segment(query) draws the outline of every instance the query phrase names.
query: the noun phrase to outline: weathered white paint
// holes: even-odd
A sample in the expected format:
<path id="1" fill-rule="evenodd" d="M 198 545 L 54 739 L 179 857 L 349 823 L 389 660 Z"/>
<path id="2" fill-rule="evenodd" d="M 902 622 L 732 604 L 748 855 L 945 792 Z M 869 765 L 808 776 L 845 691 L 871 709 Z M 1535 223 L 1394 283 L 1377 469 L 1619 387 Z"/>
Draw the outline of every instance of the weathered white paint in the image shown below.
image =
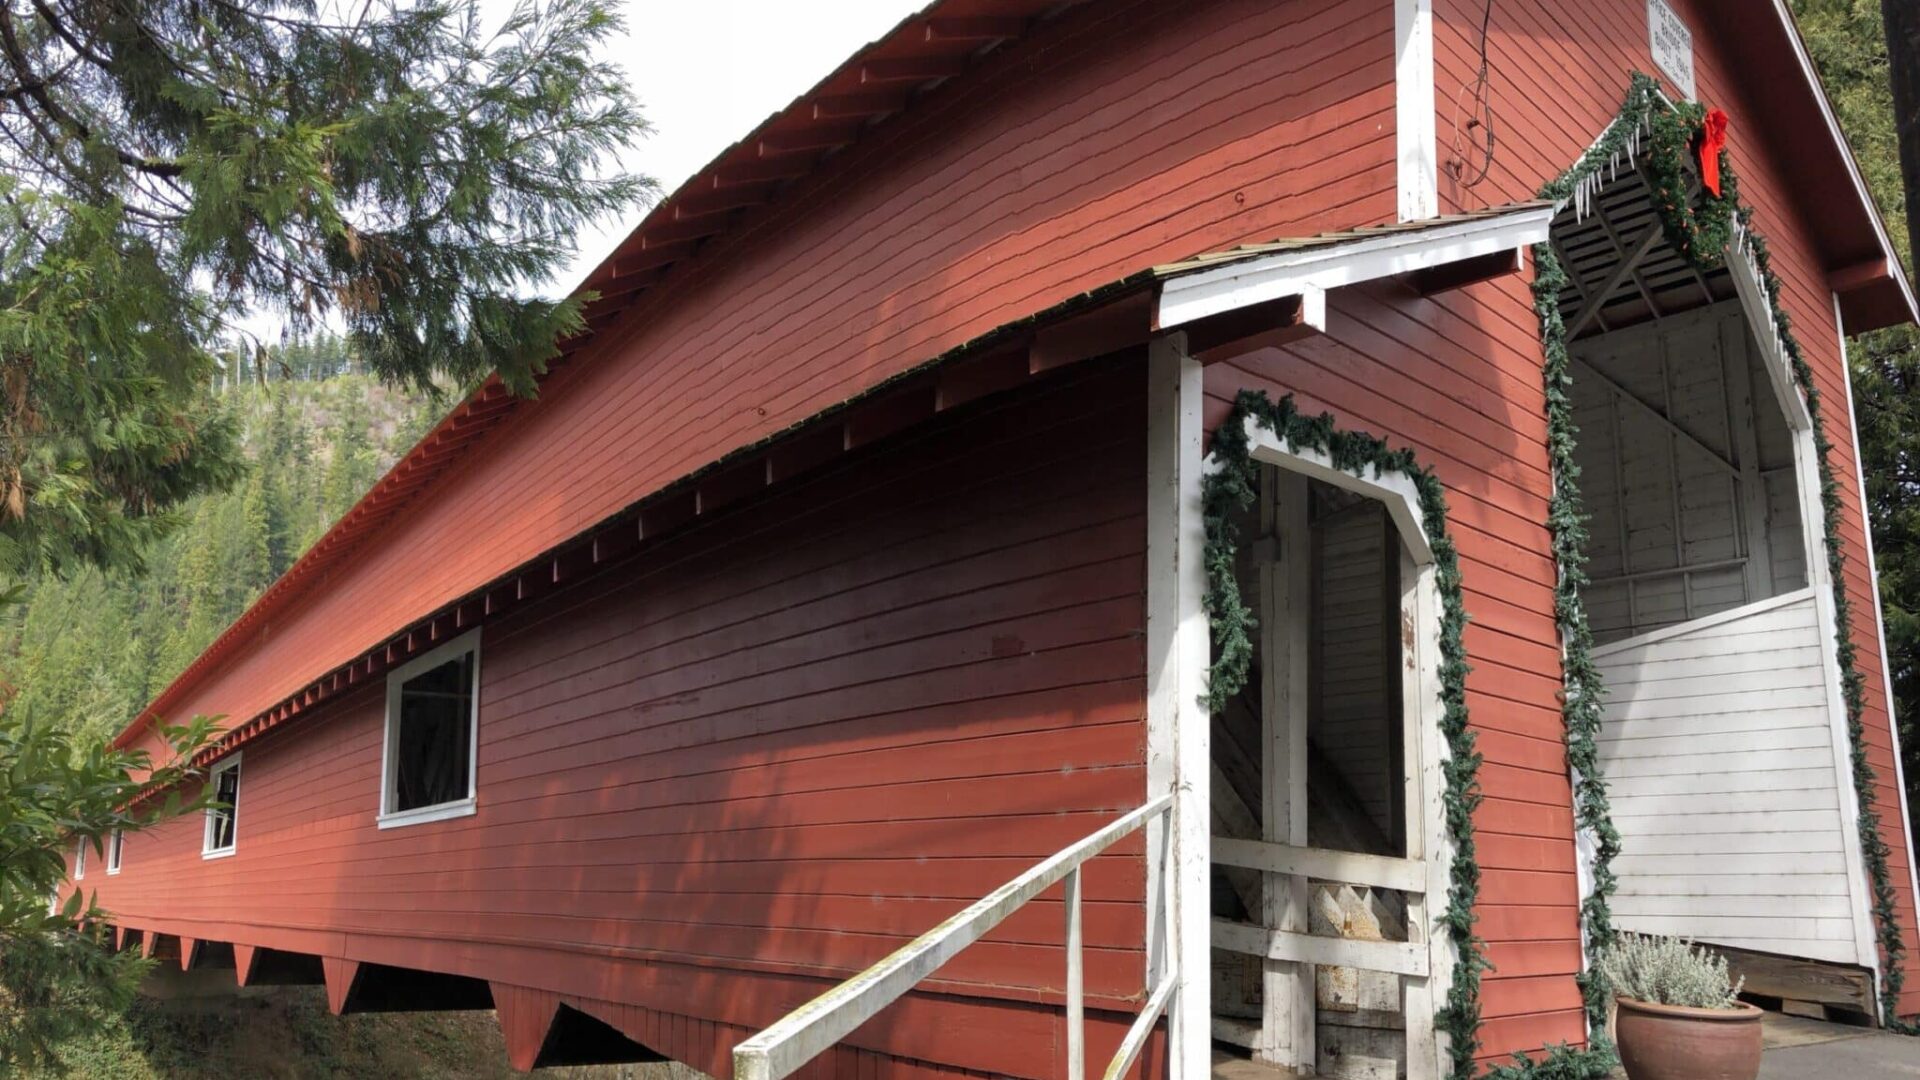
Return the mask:
<path id="1" fill-rule="evenodd" d="M 1877 986 L 1882 960 L 1875 944 L 1870 891 L 1857 823 L 1860 812 L 1859 796 L 1851 777 L 1851 741 L 1838 661 L 1837 612 L 1819 493 L 1821 489 L 1820 456 L 1812 429 L 1796 431 L 1793 444 L 1797 491 L 1800 497 L 1803 542 L 1816 609 L 1832 759 L 1836 774 L 1835 789 L 1843 826 L 1844 870 L 1852 903 L 1854 950 L 1859 964 L 1872 969 Z"/>
<path id="2" fill-rule="evenodd" d="M 1443 1047 L 1432 1025 L 1433 985 L 1450 977 L 1454 959 L 1450 944 L 1433 932 L 1431 896 L 1444 896 L 1449 884 L 1440 791 L 1444 788 L 1438 644 L 1440 608 L 1431 551 L 1412 482 L 1396 474 L 1355 476 L 1333 467 L 1324 455 L 1289 445 L 1256 423 L 1247 433 L 1253 460 L 1276 466 L 1263 477 L 1261 597 L 1263 776 L 1271 778 L 1261 841 L 1215 839 L 1218 862 L 1261 870 L 1270 896 L 1285 902 L 1264 905 L 1259 945 L 1249 948 L 1245 923 L 1215 920 L 1214 945 L 1268 960 L 1263 990 L 1267 1011 L 1258 1025 L 1215 1017 L 1214 1036 L 1253 1048 L 1257 1057 L 1287 1068 L 1310 1069 L 1316 1064 L 1313 965 L 1321 962 L 1401 973 L 1408 1077 L 1424 1080 L 1443 1074 Z M 1311 668 L 1304 644 L 1324 634 L 1309 604 L 1295 604 L 1292 597 L 1314 593 L 1307 482 L 1310 478 L 1364 496 L 1384 511 L 1372 520 L 1400 539 L 1395 570 L 1400 594 L 1374 598 L 1398 614 L 1397 637 L 1406 642 L 1401 675 L 1382 670 L 1381 677 L 1401 680 L 1401 726 L 1381 737 L 1403 740 L 1407 859 L 1396 859 L 1306 847 L 1306 735 L 1312 716 L 1306 694 Z M 1407 942 L 1381 943 L 1307 934 L 1310 923 L 1287 918 L 1311 879 L 1353 882 L 1402 890 L 1407 904 Z M 1365 961 L 1346 965 L 1344 958 L 1367 953 Z M 1384 564 L 1386 551 L 1376 544 L 1370 550 Z M 1375 623 L 1383 638 L 1389 627 Z"/>
<path id="3" fill-rule="evenodd" d="M 1409 944 L 1423 946 L 1428 957 L 1428 976 L 1403 979 L 1403 1005 L 1410 1079 L 1417 1080 L 1447 1075 L 1447 1039 L 1434 1026 L 1434 1002 L 1451 982 L 1456 953 L 1450 940 L 1437 929 L 1436 913 L 1448 893 L 1453 845 L 1446 828 L 1441 796 L 1445 786 L 1444 765 L 1450 756 L 1439 727 L 1444 711 L 1440 673 L 1440 631 L 1441 604 L 1434 567 L 1419 567 L 1403 546 L 1400 559 L 1402 637 L 1409 644 L 1403 653 L 1402 702 L 1407 790 L 1406 858 L 1425 866 L 1425 889 L 1407 893 L 1406 926 Z"/>
<path id="4" fill-rule="evenodd" d="M 1432 563 L 1433 555 L 1419 507 L 1418 491 L 1410 479 L 1398 473 L 1382 473 L 1370 467 L 1363 476 L 1336 467 L 1327 455 L 1313 448 L 1294 445 L 1249 417 L 1246 424 L 1250 455 L 1254 460 L 1380 501 L 1386 508 L 1415 562 L 1424 568 Z"/>
<path id="5" fill-rule="evenodd" d="M 1303 848 L 1308 842 L 1308 782 L 1313 584 L 1309 516 L 1309 479 L 1303 472 L 1283 469 L 1263 476 L 1262 488 L 1277 560 L 1264 562 L 1260 574 L 1262 635 L 1261 775 L 1264 779 L 1262 836 L 1271 843 Z M 1315 975 L 1312 966 L 1255 952 L 1262 958 L 1263 1012 L 1254 1058 L 1290 1070 L 1309 1070 L 1315 1061 Z M 1283 931 L 1300 932 L 1310 929 L 1310 886 L 1304 875 L 1262 874 L 1261 924 Z M 1250 437 L 1272 441 L 1272 434 L 1258 424 L 1249 424 Z"/>
<path id="6" fill-rule="evenodd" d="M 1599 751 L 1624 849 L 1613 865 L 1620 885 L 1612 908 L 1621 928 L 1833 962 L 1860 963 L 1848 862 L 1850 822 L 1841 803 L 1844 762 L 1835 758 L 1833 707 L 1817 587 L 1808 588 L 1599 648 L 1594 653 L 1608 693 Z"/>
<path id="7" fill-rule="evenodd" d="M 1328 245 L 1288 251 L 1237 261 L 1219 268 L 1171 277 L 1161 284 L 1155 325 L 1168 330 L 1195 320 L 1286 297 L 1301 296 L 1314 289 L 1328 290 L 1447 264 L 1497 252 L 1520 250 L 1547 238 L 1553 211 L 1551 206 L 1528 207 L 1503 214 L 1467 219 Z"/>
<path id="8" fill-rule="evenodd" d="M 908 991 L 1039 894 L 1078 870 L 1080 866 L 1174 807 L 1172 794 L 1158 797 L 1045 860 L 892 953 L 872 967 L 801 1006 L 771 1026 L 737 1045 L 733 1057 L 735 1080 L 780 1080 L 798 1070 Z"/>
<path id="9" fill-rule="evenodd" d="M 1873 607 L 1883 679 L 1883 689 L 1888 717 L 1888 732 L 1894 764 L 1894 785 L 1899 801 L 1899 836 L 1907 846 L 1907 864 L 1911 896 L 1920 897 L 1920 868 L 1914 857 L 1912 816 L 1907 787 L 1891 676 L 1892 658 L 1888 648 L 1872 529 L 1864 529 L 1866 544 L 1866 555 L 1873 596 Z M 1856 482 L 1860 506 L 1864 509 L 1868 504 L 1857 424 L 1857 402 L 1852 389 L 1847 339 L 1838 295 L 1834 293 L 1832 299 L 1838 333 L 1843 375 L 1848 397 L 1849 437 L 1856 468 Z"/>
<path id="10" fill-rule="evenodd" d="M 1581 435 L 1575 449 L 1584 502 L 1591 517 L 1588 572 L 1592 580 L 1582 594 L 1596 638 L 1605 643 L 1740 607 L 1806 585 L 1806 493 L 1799 483 L 1794 429 L 1780 411 L 1776 397 L 1760 388 L 1772 378 L 1754 345 L 1741 303 L 1733 301 L 1578 341 L 1573 347 L 1575 371 L 1571 398 Z"/>
<path id="11" fill-rule="evenodd" d="M 1066 1003 L 1067 1080 L 1085 1080 L 1084 972 L 1082 900 L 1082 872 L 1076 868 L 1063 880 L 1063 895 L 1066 923 L 1067 972 L 1065 997 Z"/>
<path id="12" fill-rule="evenodd" d="M 1142 1011 L 1130 1027 L 1116 1053 L 1103 1074 L 1103 1080 L 1121 1080 L 1137 1060 L 1158 1020 L 1166 1012 L 1170 1002 L 1178 991 L 1179 982 L 1174 973 L 1168 973 L 1153 989 Z"/>
<path id="13" fill-rule="evenodd" d="M 1429 218 L 1438 214 L 1438 166 L 1433 13 L 1431 0 L 1395 0 L 1396 108 L 1395 112 L 1399 219 L 1404 222 Z"/>
<path id="14" fill-rule="evenodd" d="M 476 628 L 392 670 L 387 677 L 381 786 L 376 823 L 379 829 L 396 828 L 473 815 L 477 810 L 477 758 L 479 742 L 481 648 L 481 630 Z M 402 689 L 407 681 L 471 652 L 467 778 L 467 793 L 464 798 L 406 810 L 394 809 L 398 790 L 398 764 Z"/>
<path id="15" fill-rule="evenodd" d="M 1403 975 L 1424 977 L 1429 973 L 1427 950 L 1419 944 L 1333 937 L 1271 929 L 1216 918 L 1212 922 L 1213 944 L 1220 949 L 1310 965 L 1350 967 Z"/>
<path id="16" fill-rule="evenodd" d="M 215 847 L 216 809 L 210 805 L 203 814 L 203 859 L 214 859 L 231 857 L 236 853 L 239 828 L 239 801 L 236 797 L 232 809 L 232 835 L 225 847 Z M 236 752 L 214 764 L 209 771 L 204 787 L 208 791 L 217 791 L 218 779 L 223 772 L 241 769 L 242 752 Z M 84 877 L 86 841 L 82 839 L 80 851 L 76 859 L 75 880 Z M 241 784 L 245 783 L 245 773 L 241 773 Z"/>
<path id="17" fill-rule="evenodd" d="M 1216 836 L 1213 840 L 1213 859 L 1217 863 L 1284 875 L 1300 875 L 1322 880 L 1420 893 L 1427 889 L 1427 870 L 1424 863 L 1407 859 Z"/>
<path id="18" fill-rule="evenodd" d="M 1793 375 L 1785 346 L 1744 228 L 1737 219 L 1733 222 L 1734 236 L 1725 252 L 1725 263 L 1739 299 L 1741 309 L 1748 322 L 1751 339 L 1758 351 L 1777 405 L 1796 431 L 1811 429 L 1811 419 L 1804 396 Z"/>
<path id="19" fill-rule="evenodd" d="M 1170 927 L 1163 942 L 1149 945 L 1146 984 L 1157 987 L 1170 976 L 1178 980 L 1168 1009 L 1172 1080 L 1202 1080 L 1210 1073 L 1209 916 L 1210 878 L 1210 718 L 1202 701 L 1210 658 L 1209 628 L 1203 606 L 1205 534 L 1201 498 L 1204 441 L 1202 366 L 1188 354 L 1185 334 L 1177 332 L 1158 336 L 1149 346 L 1147 648 L 1148 794 L 1172 793 L 1175 801 L 1168 833 L 1149 834 L 1150 870 L 1148 897 L 1149 927 Z M 1156 888 L 1155 872 L 1171 877 L 1165 888 Z M 1158 905 L 1171 904 L 1169 917 L 1161 918 Z"/>

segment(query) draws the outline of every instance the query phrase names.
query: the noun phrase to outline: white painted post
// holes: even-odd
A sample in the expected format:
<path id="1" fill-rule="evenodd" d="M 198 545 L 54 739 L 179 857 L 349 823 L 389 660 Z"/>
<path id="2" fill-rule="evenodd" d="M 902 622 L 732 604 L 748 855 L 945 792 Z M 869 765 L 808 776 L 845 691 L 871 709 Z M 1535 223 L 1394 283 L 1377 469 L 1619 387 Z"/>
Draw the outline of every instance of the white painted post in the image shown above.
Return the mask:
<path id="1" fill-rule="evenodd" d="M 1852 781 L 1851 745 L 1837 649 L 1837 614 L 1824 530 L 1824 511 L 1820 497 L 1819 453 L 1810 429 L 1792 433 L 1805 547 L 1808 584 L 1812 587 L 1821 638 L 1821 652 L 1836 793 L 1844 825 L 1841 836 L 1847 874 L 1857 963 L 1872 970 L 1877 990 L 1883 970 L 1874 930 L 1871 895 L 1857 823 L 1860 810 L 1859 795 Z"/>
<path id="2" fill-rule="evenodd" d="M 1277 562 L 1262 571 L 1263 681 L 1262 694 L 1263 798 L 1263 839 L 1300 848 L 1308 846 L 1307 793 L 1312 574 L 1308 478 L 1295 470 L 1277 470 L 1266 486 L 1271 492 Z M 1263 959 L 1263 1013 L 1258 1060 L 1305 1072 L 1315 1065 L 1315 976 L 1312 964 Z M 1301 933 L 1309 932 L 1309 884 L 1303 875 L 1265 873 L 1263 925 L 1274 931 Z"/>
<path id="3" fill-rule="evenodd" d="M 1399 219 L 1404 222 L 1431 218 L 1438 214 L 1438 167 L 1433 15 L 1432 0 L 1395 0 L 1396 92 L 1396 129 Z"/>
<path id="4" fill-rule="evenodd" d="M 1163 913 L 1161 903 L 1171 904 L 1171 931 L 1163 949 L 1149 948 L 1149 986 L 1158 985 L 1165 970 L 1177 972 L 1177 985 L 1169 1010 L 1170 1080 L 1206 1080 L 1210 1072 L 1210 934 L 1209 911 L 1210 773 L 1209 718 L 1202 699 L 1211 651 L 1203 603 L 1205 583 L 1201 479 L 1203 436 L 1201 365 L 1188 354 L 1185 333 L 1175 332 L 1154 339 L 1149 348 L 1147 649 L 1148 745 L 1148 797 L 1173 791 L 1168 899 L 1159 900 L 1158 880 L 1149 880 L 1147 903 L 1151 927 Z"/>
<path id="5" fill-rule="evenodd" d="M 1085 1052 L 1083 934 L 1081 894 L 1082 872 L 1076 868 L 1063 880 L 1066 926 L 1066 1014 L 1067 1080 L 1085 1080 Z"/>
<path id="6" fill-rule="evenodd" d="M 1399 548 L 1403 739 L 1405 859 L 1419 863 L 1428 877 L 1419 891 L 1406 893 L 1408 943 L 1421 946 L 1429 962 L 1426 975 L 1403 978 L 1403 1015 L 1405 1019 L 1409 1080 L 1434 1080 L 1438 1075 L 1438 1046 L 1433 1006 L 1441 970 L 1434 940 L 1434 910 L 1445 901 L 1445 893 L 1433 891 L 1432 840 L 1439 800 L 1432 786 L 1438 772 L 1431 770 L 1430 732 L 1438 694 L 1436 645 L 1426 629 L 1434 615 L 1423 602 L 1432 589 L 1424 587 L 1432 576 L 1431 570 L 1416 564 L 1401 544 Z"/>

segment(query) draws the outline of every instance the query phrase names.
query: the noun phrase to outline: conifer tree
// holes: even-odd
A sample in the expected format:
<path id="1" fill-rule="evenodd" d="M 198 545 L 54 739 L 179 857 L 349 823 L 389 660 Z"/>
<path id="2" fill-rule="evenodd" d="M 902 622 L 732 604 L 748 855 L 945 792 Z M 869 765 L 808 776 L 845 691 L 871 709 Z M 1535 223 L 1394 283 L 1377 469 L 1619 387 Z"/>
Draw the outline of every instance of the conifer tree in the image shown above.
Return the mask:
<path id="1" fill-rule="evenodd" d="M 271 353 L 248 329 L 274 319 L 297 331 L 341 325 L 367 370 L 407 386 L 464 385 L 495 369 L 516 392 L 529 392 L 560 337 L 580 327 L 580 298 L 546 297 L 580 227 L 648 197 L 651 184 L 620 169 L 617 157 L 645 129 L 621 72 L 594 58 L 620 24 L 609 0 L 524 0 L 494 25 L 476 0 L 0 0 L 0 588 L 40 572 L 139 568 L 193 498 L 228 487 L 243 475 L 241 423 L 214 395 L 243 358 L 254 375 L 330 372 L 344 352 Z M 73 834 L 97 843 L 112 827 L 144 824 L 122 810 L 142 760 L 74 742 L 71 719 L 17 699 L 0 707 L 0 1072 L 39 1060 L 87 1002 L 124 991 L 138 962 L 95 950 L 45 909 Z M 189 596 L 142 629 L 161 656 L 146 674 L 148 693 L 223 627 L 271 568 L 305 531 L 290 503 L 281 551 L 271 546 L 278 491 L 269 482 L 218 514 L 200 506 L 193 529 L 245 538 L 185 551 Z M 69 687 L 58 708 L 96 708 L 117 698 L 91 683 L 100 670 L 45 640 Z M 174 753 L 208 733 L 204 723 L 178 733 Z"/>

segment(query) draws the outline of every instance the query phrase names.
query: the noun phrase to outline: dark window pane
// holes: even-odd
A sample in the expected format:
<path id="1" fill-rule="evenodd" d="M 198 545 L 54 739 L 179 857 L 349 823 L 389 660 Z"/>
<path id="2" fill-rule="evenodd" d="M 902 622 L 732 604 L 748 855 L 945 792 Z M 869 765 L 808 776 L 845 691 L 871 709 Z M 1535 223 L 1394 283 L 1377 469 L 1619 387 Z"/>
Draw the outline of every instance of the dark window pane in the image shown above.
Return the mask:
<path id="1" fill-rule="evenodd" d="M 470 793 L 473 653 L 467 653 L 407 680 L 401 687 L 395 754 L 395 773 L 392 811 L 399 812 L 465 799 Z"/>
<path id="2" fill-rule="evenodd" d="M 215 774 L 213 799 L 216 805 L 209 810 L 210 818 L 208 845 L 209 850 L 218 850 L 233 847 L 240 775 L 240 767 L 236 764 Z"/>

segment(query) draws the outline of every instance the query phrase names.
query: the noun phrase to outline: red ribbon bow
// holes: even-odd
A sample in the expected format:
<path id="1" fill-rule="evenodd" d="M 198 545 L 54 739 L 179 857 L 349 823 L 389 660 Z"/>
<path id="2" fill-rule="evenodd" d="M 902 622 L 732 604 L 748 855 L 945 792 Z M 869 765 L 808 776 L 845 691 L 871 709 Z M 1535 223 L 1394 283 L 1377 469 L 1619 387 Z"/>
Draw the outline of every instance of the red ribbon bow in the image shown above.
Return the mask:
<path id="1" fill-rule="evenodd" d="M 1718 108 L 1712 108 L 1707 113 L 1703 123 L 1698 149 L 1700 173 L 1703 184 L 1716 198 L 1722 195 L 1720 164 L 1721 153 L 1727 142 L 1727 133 L 1729 118 L 1725 112 Z"/>

